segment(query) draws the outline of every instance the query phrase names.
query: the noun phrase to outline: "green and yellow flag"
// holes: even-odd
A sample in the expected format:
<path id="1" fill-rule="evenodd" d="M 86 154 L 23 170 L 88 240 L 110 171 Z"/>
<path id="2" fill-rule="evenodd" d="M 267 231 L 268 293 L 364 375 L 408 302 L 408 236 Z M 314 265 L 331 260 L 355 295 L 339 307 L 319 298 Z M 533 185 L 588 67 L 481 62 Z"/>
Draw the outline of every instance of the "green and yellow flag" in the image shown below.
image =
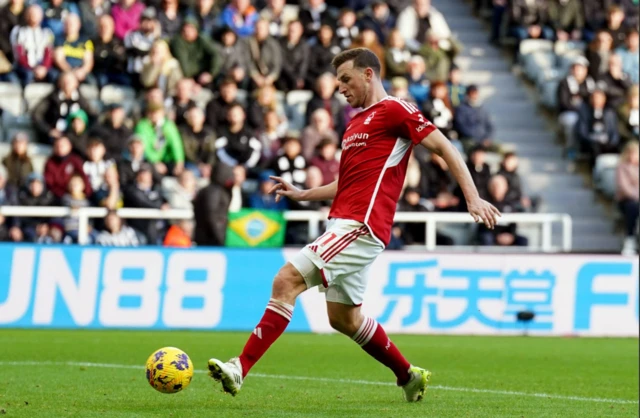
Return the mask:
<path id="1" fill-rule="evenodd" d="M 252 247 L 261 248 L 275 248 L 282 247 L 284 243 L 286 224 L 283 213 L 279 211 L 247 209 L 242 209 L 237 212 L 230 212 L 228 218 L 228 224 L 225 244 L 227 247 L 244 248 Z"/>

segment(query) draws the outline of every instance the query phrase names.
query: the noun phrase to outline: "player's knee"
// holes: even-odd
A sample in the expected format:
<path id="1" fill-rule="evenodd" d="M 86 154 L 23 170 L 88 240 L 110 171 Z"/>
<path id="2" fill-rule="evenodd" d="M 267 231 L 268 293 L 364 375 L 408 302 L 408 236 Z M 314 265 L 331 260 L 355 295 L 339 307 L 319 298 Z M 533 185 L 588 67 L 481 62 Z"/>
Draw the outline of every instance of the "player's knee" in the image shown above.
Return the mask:
<path id="1" fill-rule="evenodd" d="M 358 329 L 358 325 L 355 320 L 351 316 L 342 314 L 342 313 L 329 310 L 328 315 L 329 322 L 331 327 L 335 330 L 350 337 L 356 333 Z"/>
<path id="2" fill-rule="evenodd" d="M 281 268 L 274 278 L 272 289 L 272 298 L 284 302 L 291 304 L 294 304 L 295 300 L 299 294 L 306 290 L 306 285 L 301 275 L 291 264 L 288 263 Z"/>

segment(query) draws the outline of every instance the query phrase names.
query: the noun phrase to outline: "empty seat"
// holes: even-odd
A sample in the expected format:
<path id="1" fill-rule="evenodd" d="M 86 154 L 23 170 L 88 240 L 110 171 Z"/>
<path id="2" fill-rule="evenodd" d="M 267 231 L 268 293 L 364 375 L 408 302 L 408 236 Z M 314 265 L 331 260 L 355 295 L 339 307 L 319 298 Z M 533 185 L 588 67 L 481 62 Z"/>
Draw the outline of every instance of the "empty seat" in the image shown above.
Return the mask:
<path id="1" fill-rule="evenodd" d="M 553 52 L 553 47 L 554 43 L 552 41 L 537 39 L 526 39 L 521 42 L 519 48 L 520 56 L 523 57 L 532 53 L 537 52 Z"/>
<path id="2" fill-rule="evenodd" d="M 86 100 L 91 101 L 98 99 L 99 99 L 100 92 L 96 86 L 87 84 L 84 84 L 80 85 L 79 90 L 81 94 Z"/>
<path id="3" fill-rule="evenodd" d="M 30 111 L 47 96 L 54 90 L 55 86 L 49 83 L 33 83 L 26 86 L 24 90 L 24 98 L 27 104 L 27 110 Z"/>
<path id="4" fill-rule="evenodd" d="M 22 90 L 21 86 L 10 83 L 4 83 L 0 83 L 0 107 L 3 111 L 3 120 L 5 114 L 16 117 L 20 115 L 24 112 L 24 102 L 22 96 Z"/>
<path id="5" fill-rule="evenodd" d="M 291 129 L 301 131 L 305 125 L 305 116 L 308 103 L 313 96 L 313 92 L 308 90 L 293 90 L 286 95 L 286 103 L 285 110 Z"/>
<path id="6" fill-rule="evenodd" d="M 213 92 L 211 90 L 204 88 L 202 88 L 193 98 L 193 99 L 199 107 L 205 108 L 208 103 L 214 96 Z"/>
<path id="7" fill-rule="evenodd" d="M 105 105 L 116 103 L 121 103 L 128 114 L 130 114 L 133 109 L 136 99 L 136 91 L 129 87 L 114 85 L 105 85 L 100 92 L 100 101 Z"/>
<path id="8" fill-rule="evenodd" d="M 620 154 L 602 154 L 597 157 L 594 166 L 592 175 L 595 189 L 600 191 L 609 197 L 613 197 L 615 193 L 615 172 L 619 162 Z"/>

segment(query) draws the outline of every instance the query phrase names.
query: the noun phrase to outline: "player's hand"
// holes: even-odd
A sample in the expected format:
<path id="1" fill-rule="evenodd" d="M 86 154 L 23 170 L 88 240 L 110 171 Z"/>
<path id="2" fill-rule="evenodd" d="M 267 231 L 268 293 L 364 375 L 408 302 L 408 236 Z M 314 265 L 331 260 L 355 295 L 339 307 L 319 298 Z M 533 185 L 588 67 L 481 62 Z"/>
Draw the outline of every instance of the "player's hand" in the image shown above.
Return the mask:
<path id="1" fill-rule="evenodd" d="M 469 212 L 476 222 L 483 222 L 488 229 L 493 229 L 497 223 L 498 219 L 501 215 L 500 211 L 498 209 L 488 202 L 477 197 L 474 201 L 467 202 L 468 210 Z"/>
<path id="2" fill-rule="evenodd" d="M 276 202 L 280 201 L 282 197 L 287 197 L 292 200 L 297 201 L 302 200 L 302 191 L 288 182 L 279 177 L 275 176 L 270 176 L 270 180 L 271 179 L 277 183 L 270 188 L 269 194 L 276 192 Z"/>

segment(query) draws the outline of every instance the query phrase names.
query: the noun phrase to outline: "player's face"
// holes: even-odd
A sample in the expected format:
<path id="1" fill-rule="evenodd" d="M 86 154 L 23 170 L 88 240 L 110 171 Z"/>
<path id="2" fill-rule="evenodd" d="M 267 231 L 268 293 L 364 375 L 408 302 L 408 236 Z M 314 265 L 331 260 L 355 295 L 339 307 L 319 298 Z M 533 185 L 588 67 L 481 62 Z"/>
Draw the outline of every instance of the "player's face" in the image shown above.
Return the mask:
<path id="1" fill-rule="evenodd" d="M 362 108 L 369 89 L 366 80 L 366 73 L 367 71 L 371 72 L 371 69 L 361 70 L 353 67 L 353 61 L 348 61 L 343 64 L 337 69 L 337 73 L 339 84 L 339 93 L 343 95 L 352 108 Z"/>

